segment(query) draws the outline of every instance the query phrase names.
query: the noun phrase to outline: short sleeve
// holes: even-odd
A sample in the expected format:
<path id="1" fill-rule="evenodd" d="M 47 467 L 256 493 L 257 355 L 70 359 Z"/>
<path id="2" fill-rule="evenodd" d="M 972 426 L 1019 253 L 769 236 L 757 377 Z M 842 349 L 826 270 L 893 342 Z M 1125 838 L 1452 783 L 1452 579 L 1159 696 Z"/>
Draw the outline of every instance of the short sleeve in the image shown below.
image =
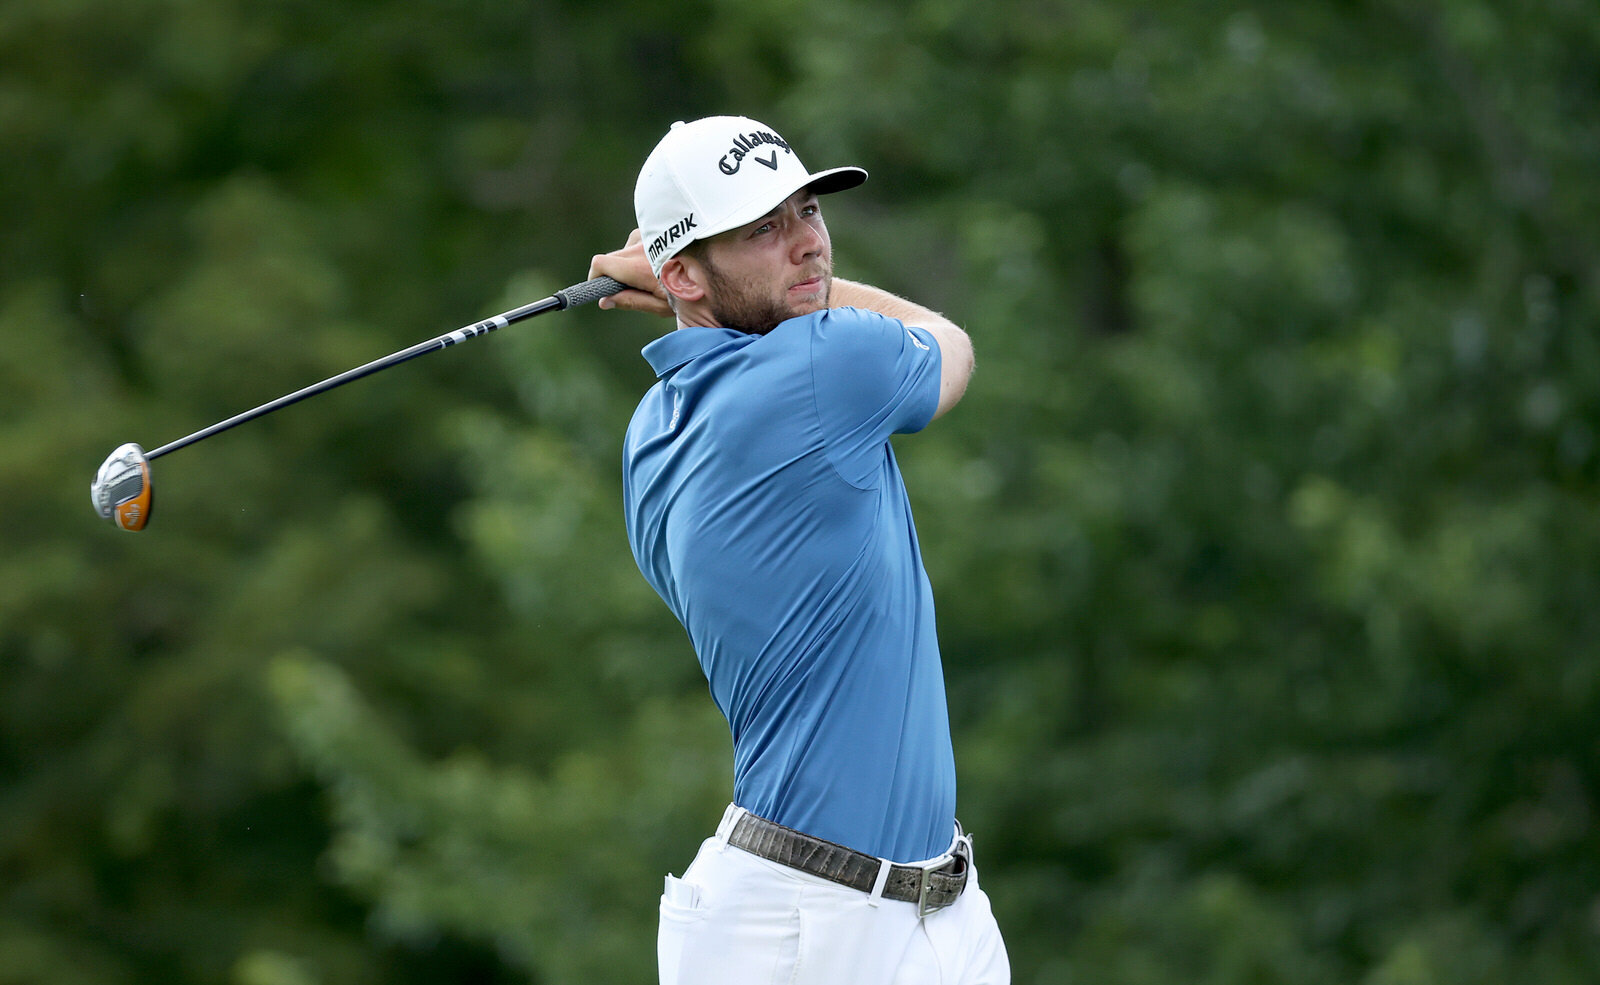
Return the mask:
<path id="1" fill-rule="evenodd" d="M 940 388 L 941 354 L 933 334 L 877 313 L 853 308 L 838 308 L 822 314 L 816 322 L 812 338 L 811 360 L 818 415 L 835 466 L 848 481 L 862 484 L 880 464 L 889 435 L 919 431 L 928 424 L 937 408 Z"/>

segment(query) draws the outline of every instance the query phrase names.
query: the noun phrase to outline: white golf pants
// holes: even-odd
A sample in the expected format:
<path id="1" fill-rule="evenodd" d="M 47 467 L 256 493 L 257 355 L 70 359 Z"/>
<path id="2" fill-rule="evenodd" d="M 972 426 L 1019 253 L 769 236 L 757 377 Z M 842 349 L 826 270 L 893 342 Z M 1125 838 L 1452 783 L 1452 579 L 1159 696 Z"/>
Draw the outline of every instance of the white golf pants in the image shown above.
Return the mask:
<path id="1" fill-rule="evenodd" d="M 1009 962 L 990 905 L 973 869 L 963 892 L 954 904 L 919 919 L 915 903 L 880 898 L 768 860 L 729 845 L 725 840 L 739 811 L 730 807 L 716 836 L 706 840 L 681 880 L 669 874 L 661 901 L 658 957 L 661 985 L 1009 985 Z"/>

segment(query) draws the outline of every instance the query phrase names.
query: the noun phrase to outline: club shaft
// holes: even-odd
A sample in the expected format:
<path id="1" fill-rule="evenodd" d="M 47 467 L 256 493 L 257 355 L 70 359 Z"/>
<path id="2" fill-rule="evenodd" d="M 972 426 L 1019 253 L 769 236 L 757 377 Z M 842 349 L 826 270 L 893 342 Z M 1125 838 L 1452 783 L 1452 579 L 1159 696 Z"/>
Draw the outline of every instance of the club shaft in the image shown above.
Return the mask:
<path id="1" fill-rule="evenodd" d="M 549 297 L 510 310 L 354 368 L 234 416 L 148 452 L 145 457 L 152 460 L 285 407 L 425 354 L 444 349 L 522 320 L 553 310 L 561 310 L 617 293 L 625 286 L 609 277 L 599 277 L 569 287 Z"/>

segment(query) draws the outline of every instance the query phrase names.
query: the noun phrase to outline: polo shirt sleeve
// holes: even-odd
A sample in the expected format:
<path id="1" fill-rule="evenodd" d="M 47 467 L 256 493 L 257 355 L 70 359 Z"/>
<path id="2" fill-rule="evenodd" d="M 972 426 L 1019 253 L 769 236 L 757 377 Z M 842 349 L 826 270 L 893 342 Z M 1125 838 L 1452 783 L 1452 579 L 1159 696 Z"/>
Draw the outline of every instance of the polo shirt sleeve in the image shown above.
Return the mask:
<path id="1" fill-rule="evenodd" d="M 849 482 L 866 483 L 881 464 L 884 446 L 891 434 L 917 432 L 929 423 L 938 406 L 942 355 L 933 334 L 871 311 L 841 307 L 824 313 L 817 319 L 813 333 L 811 360 L 818 416 L 834 465 Z"/>

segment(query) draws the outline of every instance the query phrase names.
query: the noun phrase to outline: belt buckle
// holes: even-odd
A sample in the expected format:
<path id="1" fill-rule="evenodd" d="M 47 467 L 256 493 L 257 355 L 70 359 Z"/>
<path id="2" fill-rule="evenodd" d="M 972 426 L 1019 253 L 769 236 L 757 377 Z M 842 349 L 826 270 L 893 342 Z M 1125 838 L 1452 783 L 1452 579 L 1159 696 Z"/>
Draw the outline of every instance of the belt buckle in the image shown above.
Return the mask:
<path id="1" fill-rule="evenodd" d="M 948 900 L 932 906 L 928 906 L 928 897 L 931 886 L 931 877 L 934 873 L 943 871 L 957 860 L 961 860 L 969 871 L 971 864 L 971 836 L 963 833 L 958 838 L 950 853 L 949 857 L 921 869 L 918 888 L 917 913 L 919 920 L 952 904 L 961 896 L 959 891 Z"/>
<path id="2" fill-rule="evenodd" d="M 920 871 L 917 907 L 917 915 L 920 920 L 950 904 L 942 903 L 929 909 L 927 900 L 931 884 L 931 875 L 937 869 L 931 868 L 925 868 Z M 941 863 L 941 868 L 948 863 Z"/>

